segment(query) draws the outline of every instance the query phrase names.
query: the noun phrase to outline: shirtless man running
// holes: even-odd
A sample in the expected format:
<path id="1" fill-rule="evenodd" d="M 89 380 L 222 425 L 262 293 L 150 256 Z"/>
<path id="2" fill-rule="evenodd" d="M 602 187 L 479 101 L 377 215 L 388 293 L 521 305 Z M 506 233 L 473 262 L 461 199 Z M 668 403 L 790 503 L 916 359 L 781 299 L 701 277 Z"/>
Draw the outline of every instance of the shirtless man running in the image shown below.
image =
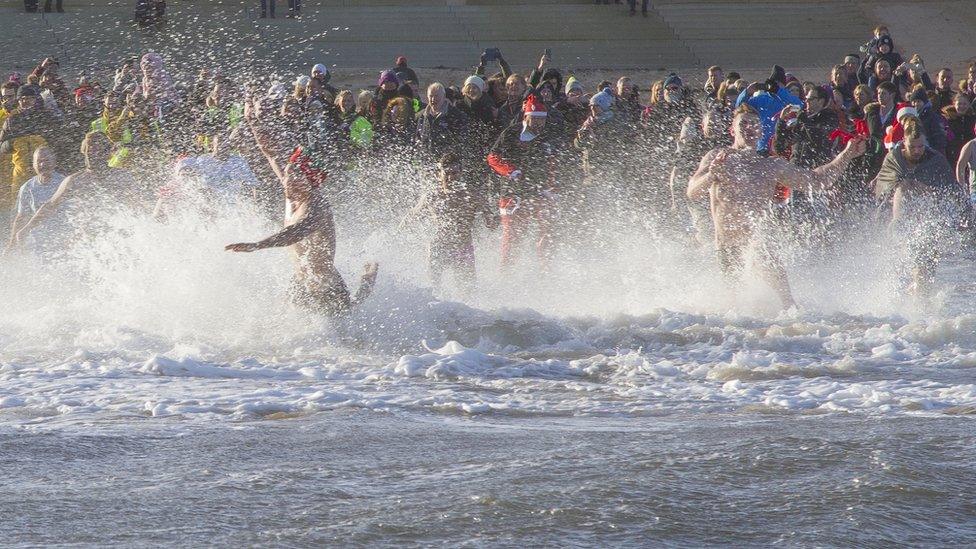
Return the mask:
<path id="1" fill-rule="evenodd" d="M 352 297 L 335 265 L 335 232 L 333 215 L 329 204 L 319 191 L 316 184 L 297 162 L 284 162 L 276 156 L 272 147 L 273 138 L 249 112 L 248 120 L 260 148 L 267 158 L 272 169 L 283 185 L 286 204 L 285 229 L 259 242 L 230 244 L 224 249 L 236 252 L 248 252 L 275 247 L 290 247 L 296 262 L 297 272 L 292 286 L 293 298 L 300 304 L 334 316 L 345 314 L 368 297 L 374 288 L 378 267 L 376 263 L 367 263 L 357 293 Z"/>
<path id="2" fill-rule="evenodd" d="M 811 171 L 796 166 L 781 158 L 761 156 L 754 151 L 763 130 L 758 115 L 750 109 L 742 108 L 736 112 L 732 123 L 734 140 L 730 147 L 719 147 L 706 154 L 690 179 L 687 194 L 692 201 L 709 197 L 715 232 L 715 241 L 722 270 L 727 277 L 737 278 L 744 265 L 744 256 L 747 248 L 763 235 L 757 231 L 756 223 L 770 210 L 778 184 L 788 187 L 804 187 L 810 183 L 826 187 L 839 177 L 850 160 L 864 153 L 866 147 L 863 139 L 852 139 L 843 151 L 832 161 Z M 795 305 L 786 273 L 781 261 L 769 247 L 759 244 L 758 249 L 762 275 L 778 294 L 784 307 L 788 308 Z"/>

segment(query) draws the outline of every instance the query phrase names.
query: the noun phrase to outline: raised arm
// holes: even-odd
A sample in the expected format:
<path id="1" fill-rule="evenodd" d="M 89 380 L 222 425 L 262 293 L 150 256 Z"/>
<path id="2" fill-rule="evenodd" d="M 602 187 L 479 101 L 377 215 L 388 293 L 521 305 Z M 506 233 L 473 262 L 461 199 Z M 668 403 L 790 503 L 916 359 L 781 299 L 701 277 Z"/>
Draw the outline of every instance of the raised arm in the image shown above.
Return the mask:
<path id="1" fill-rule="evenodd" d="M 864 154 L 866 150 L 866 139 L 860 136 L 850 140 L 844 150 L 831 161 L 810 171 L 796 166 L 785 161 L 777 162 L 779 183 L 787 187 L 792 188 L 803 186 L 811 181 L 823 188 L 829 187 L 842 175 L 843 171 L 851 160 Z"/>

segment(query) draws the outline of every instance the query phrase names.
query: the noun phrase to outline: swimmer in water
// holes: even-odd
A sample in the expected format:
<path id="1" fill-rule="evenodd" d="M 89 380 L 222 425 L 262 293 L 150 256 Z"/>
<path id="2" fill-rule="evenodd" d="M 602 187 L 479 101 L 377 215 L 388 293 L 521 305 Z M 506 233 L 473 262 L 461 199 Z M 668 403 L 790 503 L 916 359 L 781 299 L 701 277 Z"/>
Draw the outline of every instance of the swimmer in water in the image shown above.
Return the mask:
<path id="1" fill-rule="evenodd" d="M 335 266 L 335 228 L 331 207 L 318 190 L 318 184 L 295 162 L 284 163 L 276 157 L 270 145 L 271 136 L 254 117 L 248 114 L 248 120 L 258 144 L 283 186 L 286 203 L 285 229 L 259 242 L 230 244 L 224 249 L 235 252 L 247 252 L 276 247 L 290 247 L 296 262 L 296 274 L 293 284 L 293 297 L 297 303 L 334 316 L 345 314 L 369 296 L 375 284 L 378 268 L 378 263 L 366 264 L 357 293 L 351 296 L 344 281 Z"/>
<path id="2" fill-rule="evenodd" d="M 864 138 L 853 138 L 843 151 L 832 161 L 811 171 L 796 166 L 781 158 L 763 156 L 756 153 L 756 146 L 761 135 L 762 127 L 758 115 L 749 108 L 739 108 L 733 119 L 734 142 L 730 147 L 715 148 L 703 157 L 697 170 L 689 181 L 687 196 L 692 202 L 709 196 L 714 227 L 716 246 L 723 274 L 730 279 L 737 279 L 743 266 L 746 249 L 764 236 L 758 232 L 755 222 L 769 212 L 775 195 L 777 184 L 792 188 L 805 186 L 812 182 L 825 188 L 839 177 L 850 160 L 863 154 L 866 148 Z M 759 244 L 758 249 L 762 275 L 778 294 L 785 309 L 795 305 L 785 269 L 780 260 L 769 247 Z"/>

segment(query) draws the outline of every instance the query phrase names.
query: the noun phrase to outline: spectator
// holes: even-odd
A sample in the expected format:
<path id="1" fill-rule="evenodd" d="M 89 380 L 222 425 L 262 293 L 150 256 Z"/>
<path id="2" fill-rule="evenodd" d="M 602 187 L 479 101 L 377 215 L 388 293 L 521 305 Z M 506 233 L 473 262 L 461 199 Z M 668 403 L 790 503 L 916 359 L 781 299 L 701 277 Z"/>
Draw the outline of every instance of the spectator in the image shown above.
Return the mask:
<path id="1" fill-rule="evenodd" d="M 861 59 L 857 54 L 849 53 L 844 57 L 843 65 L 849 81 L 856 84 L 866 84 L 866 78 L 863 82 L 859 75 L 859 71 L 861 64 Z"/>
<path id="2" fill-rule="evenodd" d="M 275 18 L 275 8 L 276 0 L 260 0 L 260 5 L 261 13 L 260 18 L 267 18 L 270 13 L 270 18 Z"/>
<path id="3" fill-rule="evenodd" d="M 724 79 L 723 71 L 721 67 L 717 65 L 713 65 L 707 69 L 707 78 L 703 88 L 704 91 L 708 97 L 715 98 L 719 88 Z"/>
<path id="4" fill-rule="evenodd" d="M 52 113 L 44 109 L 40 95 L 36 88 L 26 85 L 18 89 L 18 110 L 6 118 L 0 134 L 0 153 L 10 153 L 12 167 L 10 192 L 17 190 L 29 178 L 34 150 L 45 145 L 52 146 L 57 157 L 60 150 L 66 150 L 67 146 L 63 141 L 70 137 L 61 132 L 62 121 Z"/>
<path id="5" fill-rule="evenodd" d="M 873 74 L 868 79 L 868 85 L 873 89 L 877 89 L 882 82 L 890 82 L 893 78 L 891 67 L 888 61 L 882 59 L 877 61 L 874 65 Z"/>
<path id="6" fill-rule="evenodd" d="M 830 81 L 833 99 L 837 106 L 846 111 L 850 109 L 854 99 L 853 94 L 855 85 L 855 81 L 849 79 L 847 70 L 844 65 L 835 65 L 832 69 L 830 77 Z"/>
<path id="7" fill-rule="evenodd" d="M 768 153 L 769 140 L 773 135 L 775 127 L 775 117 L 788 105 L 802 106 L 803 102 L 797 97 L 791 94 L 785 87 L 785 72 L 782 67 L 775 65 L 771 75 L 764 84 L 754 83 L 741 92 L 736 101 L 736 108 L 745 103 L 758 113 L 762 124 L 762 135 L 757 145 L 757 150 L 761 153 Z"/>
<path id="8" fill-rule="evenodd" d="M 466 145 L 468 124 L 468 117 L 448 101 L 445 88 L 442 84 L 435 82 L 428 87 L 427 94 L 428 104 L 426 108 L 417 115 L 417 142 L 421 151 L 427 155 L 427 161 L 433 161 L 452 151 L 464 150 Z"/>
<path id="9" fill-rule="evenodd" d="M 495 110 L 489 97 L 484 93 L 487 85 L 481 77 L 474 75 L 466 79 L 461 90 L 462 94 L 462 98 L 455 104 L 457 108 L 463 112 L 473 121 L 477 121 L 487 126 L 483 131 L 487 132 L 489 127 L 494 124 L 495 118 Z"/>
<path id="10" fill-rule="evenodd" d="M 299 18 L 301 15 L 301 0 L 288 0 L 288 14 L 285 16 L 288 18 Z"/>
<path id="11" fill-rule="evenodd" d="M 166 5 L 165 0 L 136 0 L 134 19 L 137 25 L 144 28 L 161 24 L 165 15 Z"/>
<path id="12" fill-rule="evenodd" d="M 617 103 L 614 106 L 615 115 L 620 117 L 625 124 L 631 125 L 635 125 L 640 121 L 643 108 L 640 102 L 639 90 L 629 77 L 620 77 L 617 83 L 616 90 Z"/>
<path id="13" fill-rule="evenodd" d="M 44 13 L 52 13 L 52 0 L 45 0 L 44 9 Z M 64 13 L 63 4 L 63 0 L 56 0 L 56 11 L 59 13 Z"/>
<path id="14" fill-rule="evenodd" d="M 630 16 L 636 16 L 636 6 L 637 0 L 628 0 L 629 5 L 630 9 Z M 643 17 L 648 17 L 648 0 L 641 0 L 642 8 L 641 12 Z"/>
<path id="15" fill-rule="evenodd" d="M 398 56 L 395 61 L 395 67 L 392 69 L 401 83 L 411 84 L 415 86 L 419 86 L 419 79 L 415 71 L 407 65 L 407 58 L 404 56 Z"/>
<path id="16" fill-rule="evenodd" d="M 500 128 L 506 128 L 522 119 L 524 99 L 528 89 L 527 85 L 523 77 L 518 74 L 511 74 L 506 81 L 506 94 L 507 100 L 498 108 L 497 123 Z"/>
<path id="17" fill-rule="evenodd" d="M 951 88 L 954 84 L 953 77 L 953 73 L 950 68 L 946 67 L 941 69 L 937 75 L 937 81 L 935 90 L 938 96 L 938 103 L 937 107 L 941 109 L 952 105 L 953 99 L 957 92 Z"/>
<path id="18" fill-rule="evenodd" d="M 878 113 L 880 126 L 884 132 L 885 130 L 896 122 L 896 118 L 897 88 L 890 82 L 884 82 L 877 88 L 877 96 L 879 107 Z"/>
<path id="19" fill-rule="evenodd" d="M 830 97 L 825 89 L 819 86 L 811 89 L 806 96 L 805 106 L 802 111 L 795 104 L 785 107 L 783 114 L 775 123 L 775 143 L 774 152 L 784 157 L 787 150 L 791 151 L 789 157 L 791 162 L 805 168 L 812 168 L 825 164 L 835 156 L 830 135 L 838 126 L 838 120 L 835 112 L 828 108 Z"/>
<path id="20" fill-rule="evenodd" d="M 385 126 L 384 120 L 388 103 L 398 97 L 399 80 L 394 72 L 390 70 L 386 70 L 381 73 L 378 79 L 370 109 L 371 117 L 374 126 L 381 125 Z"/>
<path id="21" fill-rule="evenodd" d="M 912 91 L 908 98 L 912 105 L 918 113 L 918 117 L 922 124 L 929 147 L 945 156 L 947 144 L 947 137 L 944 120 L 937 110 L 933 106 L 923 86 L 917 85 Z"/>
<path id="22" fill-rule="evenodd" d="M 942 113 L 948 124 L 949 133 L 950 137 L 947 144 L 946 155 L 947 159 L 954 165 L 958 159 L 963 146 L 975 137 L 974 133 L 976 124 L 976 113 L 972 107 L 970 98 L 966 94 L 957 93 L 950 104 L 942 109 Z"/>

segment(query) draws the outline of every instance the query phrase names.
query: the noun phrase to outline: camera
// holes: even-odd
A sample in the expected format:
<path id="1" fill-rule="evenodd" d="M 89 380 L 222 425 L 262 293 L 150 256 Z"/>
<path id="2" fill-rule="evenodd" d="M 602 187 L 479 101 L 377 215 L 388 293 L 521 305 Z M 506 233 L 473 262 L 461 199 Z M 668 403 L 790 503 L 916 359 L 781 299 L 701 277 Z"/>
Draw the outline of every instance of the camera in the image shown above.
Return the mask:
<path id="1" fill-rule="evenodd" d="M 501 58 L 501 54 L 499 48 L 488 48 L 483 51 L 482 57 L 485 63 L 496 61 Z"/>
<path id="2" fill-rule="evenodd" d="M 859 47 L 859 52 L 866 54 L 876 54 L 878 51 L 878 39 L 873 37 L 870 41 Z"/>

